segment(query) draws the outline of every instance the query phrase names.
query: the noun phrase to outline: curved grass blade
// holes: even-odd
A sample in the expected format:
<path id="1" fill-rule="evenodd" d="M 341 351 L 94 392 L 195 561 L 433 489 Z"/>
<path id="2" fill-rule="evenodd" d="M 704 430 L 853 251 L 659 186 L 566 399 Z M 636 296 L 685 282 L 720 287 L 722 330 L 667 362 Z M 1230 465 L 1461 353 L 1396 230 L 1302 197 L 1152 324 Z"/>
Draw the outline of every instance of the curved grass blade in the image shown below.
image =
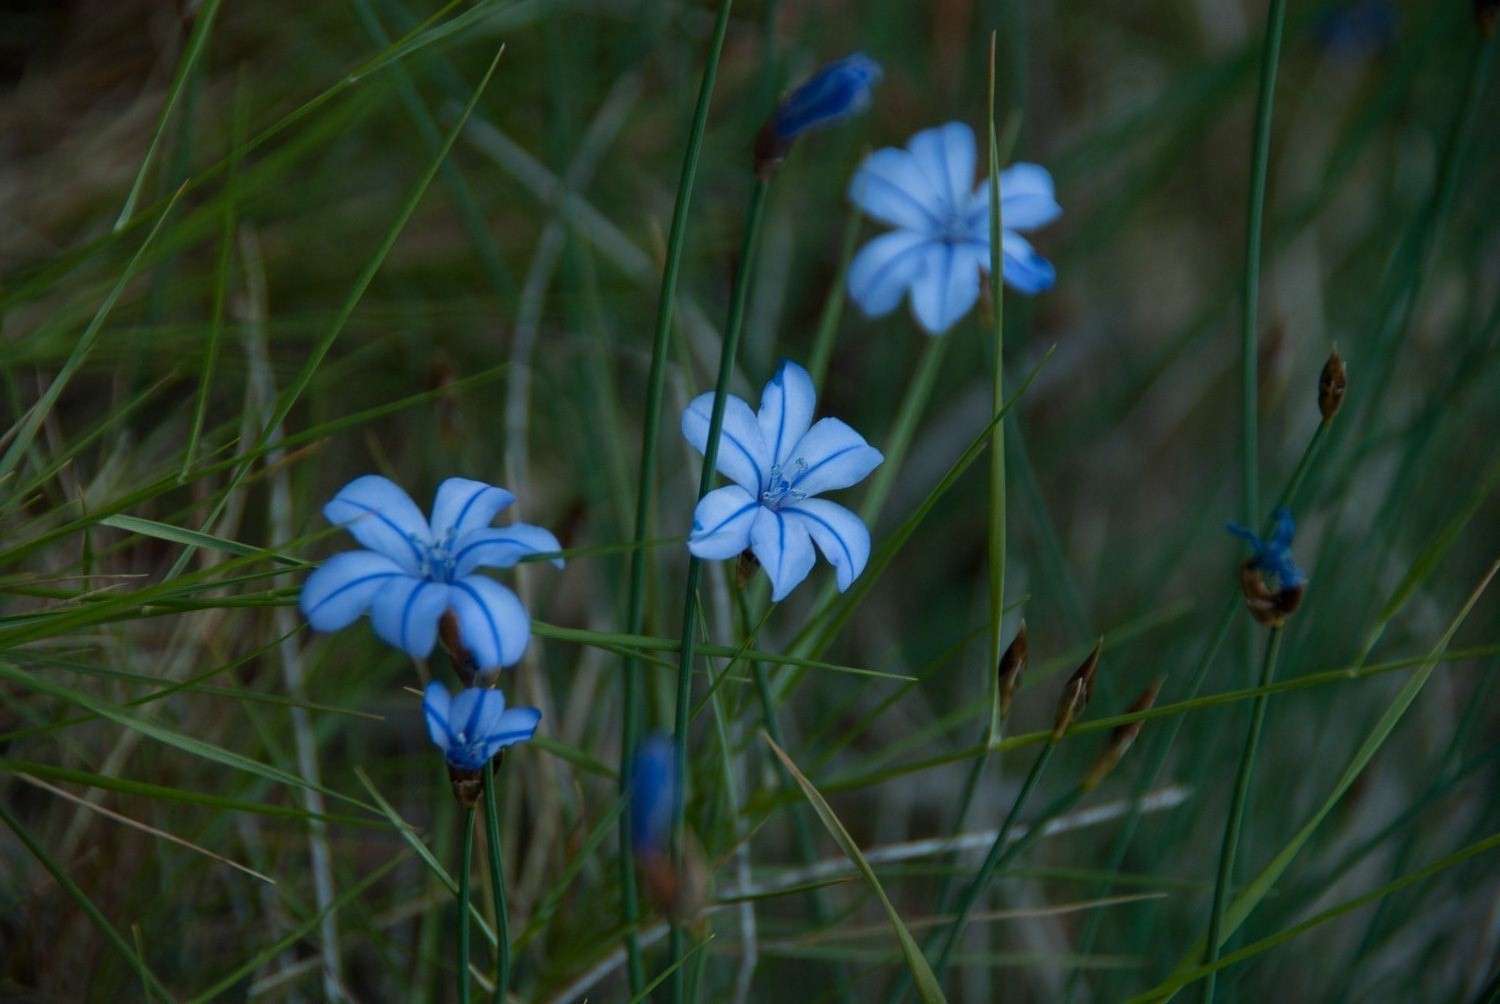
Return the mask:
<path id="1" fill-rule="evenodd" d="M 763 739 L 804 794 L 827 829 L 867 882 L 883 907 L 900 944 L 901 950 L 921 998 L 929 1004 L 946 1000 L 927 961 L 885 892 L 873 870 L 854 841 L 824 798 L 790 758 L 769 736 L 762 732 Z"/>

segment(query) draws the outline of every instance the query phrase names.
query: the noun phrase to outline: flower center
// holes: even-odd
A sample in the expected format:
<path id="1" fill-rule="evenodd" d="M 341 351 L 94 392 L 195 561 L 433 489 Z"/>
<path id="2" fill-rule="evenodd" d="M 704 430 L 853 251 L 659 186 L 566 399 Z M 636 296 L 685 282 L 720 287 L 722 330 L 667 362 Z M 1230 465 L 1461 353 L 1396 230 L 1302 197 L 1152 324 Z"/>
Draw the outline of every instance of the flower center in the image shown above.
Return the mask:
<path id="1" fill-rule="evenodd" d="M 793 487 L 792 481 L 785 477 L 781 467 L 777 465 L 772 467 L 767 480 L 767 485 L 760 494 L 760 503 L 773 510 L 778 510 L 787 503 L 799 501 L 808 497 L 808 493 Z M 799 476 L 808 466 L 804 460 L 799 458 L 794 461 L 794 477 Z"/>
<path id="2" fill-rule="evenodd" d="M 423 577 L 433 581 L 448 583 L 453 581 L 455 569 L 454 535 L 451 530 L 439 541 L 429 544 L 418 542 L 418 546 L 423 552 L 421 572 Z"/>

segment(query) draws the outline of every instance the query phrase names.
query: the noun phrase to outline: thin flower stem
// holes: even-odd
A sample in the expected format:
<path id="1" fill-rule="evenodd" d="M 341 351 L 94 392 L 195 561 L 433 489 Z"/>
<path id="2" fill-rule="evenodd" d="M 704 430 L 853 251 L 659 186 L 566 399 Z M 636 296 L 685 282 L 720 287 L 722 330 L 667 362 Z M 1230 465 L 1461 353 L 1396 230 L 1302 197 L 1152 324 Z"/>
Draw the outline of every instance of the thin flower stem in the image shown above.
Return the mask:
<path id="1" fill-rule="evenodd" d="M 1218 959 L 1226 900 L 1232 880 L 1236 853 L 1256 757 L 1265 718 L 1269 695 L 1260 695 L 1252 704 L 1251 721 L 1237 775 L 1219 860 L 1203 964 L 1211 965 Z M 1273 680 L 1283 631 L 1279 628 L 1272 628 L 1267 636 L 1259 685 L 1266 688 Z M 1204 981 L 1204 1000 L 1211 1003 L 1214 999 L 1217 971 L 1210 971 Z"/>
<path id="2" fill-rule="evenodd" d="M 644 544 L 649 536 L 654 502 L 659 431 L 674 300 L 683 252 L 689 209 L 718 67 L 725 40 L 732 0 L 722 0 L 711 40 L 684 157 L 669 234 L 656 319 L 647 388 L 632 551 L 630 559 L 625 632 L 640 635 L 645 623 L 646 567 L 649 556 Z M 629 985 L 633 996 L 643 993 L 645 983 L 644 970 L 636 932 L 639 916 L 635 870 L 631 846 L 630 813 L 620 814 L 618 872 L 622 893 L 622 913 Z M 622 669 L 622 726 L 619 780 L 621 796 L 628 796 L 632 761 L 640 727 L 639 658 L 634 654 L 626 655 Z"/>
<path id="3" fill-rule="evenodd" d="M 698 495 L 700 499 L 710 490 L 714 477 L 728 395 L 728 386 L 737 353 L 769 183 L 766 177 L 757 177 L 751 195 L 737 270 L 721 352 L 719 369 L 705 447 Z M 675 705 L 674 754 L 678 784 L 673 808 L 672 853 L 673 867 L 680 872 L 684 863 L 685 835 L 685 790 L 688 782 L 687 737 L 691 712 L 691 687 L 702 568 L 702 560 L 693 556 L 688 563 Z M 668 965 L 672 972 L 672 1000 L 678 1004 L 685 1000 L 685 974 L 681 965 L 685 932 L 680 922 L 672 924 Z"/>
<path id="4" fill-rule="evenodd" d="M 1005 446 L 1005 422 L 996 421 L 991 431 L 988 537 L 989 629 L 986 667 L 990 684 L 991 706 L 988 743 L 998 742 L 1003 732 L 1003 722 L 996 670 L 1001 654 L 1001 637 L 1004 616 L 1007 549 L 1006 520 L 1007 488 Z M 999 172 L 999 151 L 995 121 L 996 32 L 992 31 L 990 37 L 987 133 L 989 164 L 988 178 L 990 209 L 989 216 L 990 260 L 989 280 L 993 309 L 993 411 L 998 415 L 1004 407 L 1004 261 L 1002 247 L 1003 222 Z"/>
<path id="5" fill-rule="evenodd" d="M 497 944 L 496 974 L 493 999 L 496 1004 L 503 1004 L 509 981 L 511 958 L 507 900 L 496 795 L 497 781 L 493 777 L 500 764 L 496 763 L 483 771 L 483 791 L 491 886 L 494 901 Z"/>
<path id="6" fill-rule="evenodd" d="M 461 865 L 458 876 L 457 906 L 458 916 L 457 961 L 458 998 L 461 1004 L 468 1004 L 470 997 L 469 951 L 470 907 L 471 892 L 470 881 L 474 835 L 474 811 L 472 807 L 464 809 Z"/>

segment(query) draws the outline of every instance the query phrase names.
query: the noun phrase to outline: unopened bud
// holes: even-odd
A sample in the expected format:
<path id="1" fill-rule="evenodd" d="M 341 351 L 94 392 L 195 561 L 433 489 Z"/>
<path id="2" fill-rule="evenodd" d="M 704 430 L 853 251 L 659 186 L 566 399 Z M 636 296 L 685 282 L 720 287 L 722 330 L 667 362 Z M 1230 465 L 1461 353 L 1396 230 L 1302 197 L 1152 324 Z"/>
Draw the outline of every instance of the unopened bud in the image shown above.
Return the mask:
<path id="1" fill-rule="evenodd" d="M 756 174 L 763 178 L 768 177 L 785 157 L 799 135 L 834 124 L 862 111 L 870 105 L 873 89 L 883 75 L 882 67 L 863 53 L 856 53 L 822 67 L 781 101 L 756 138 L 754 153 Z"/>
<path id="2" fill-rule="evenodd" d="M 1028 660 L 1028 643 L 1026 627 L 1024 620 L 1020 625 L 1016 636 L 1002 654 L 997 667 L 999 710 L 1001 721 L 1008 717 L 1021 676 Z"/>
<path id="3" fill-rule="evenodd" d="M 1318 403 L 1320 412 L 1325 422 L 1331 421 L 1341 407 L 1345 394 L 1347 382 L 1347 373 L 1345 364 L 1335 348 L 1328 358 L 1320 374 L 1318 393 Z"/>
<path id="4" fill-rule="evenodd" d="M 1107 745 L 1082 782 L 1082 787 L 1086 790 L 1096 787 L 1118 764 L 1138 736 L 1144 724 L 1144 720 L 1138 719 L 1119 725 L 1112 731 Z M 1153 706 L 1165 679 L 1159 676 L 1140 694 L 1127 710 L 1127 714 L 1134 714 L 1146 711 Z"/>
<path id="5" fill-rule="evenodd" d="M 1286 618 L 1296 611 L 1300 605 L 1306 586 L 1300 583 L 1277 590 L 1271 589 L 1260 569 L 1252 559 L 1241 565 L 1241 585 L 1247 608 L 1256 622 L 1267 627 L 1278 628 L 1282 626 Z"/>
<path id="6" fill-rule="evenodd" d="M 1069 678 L 1064 687 L 1052 734 L 1054 740 L 1061 739 L 1075 719 L 1084 709 L 1092 696 L 1102 649 L 1102 637 L 1084 661 Z"/>

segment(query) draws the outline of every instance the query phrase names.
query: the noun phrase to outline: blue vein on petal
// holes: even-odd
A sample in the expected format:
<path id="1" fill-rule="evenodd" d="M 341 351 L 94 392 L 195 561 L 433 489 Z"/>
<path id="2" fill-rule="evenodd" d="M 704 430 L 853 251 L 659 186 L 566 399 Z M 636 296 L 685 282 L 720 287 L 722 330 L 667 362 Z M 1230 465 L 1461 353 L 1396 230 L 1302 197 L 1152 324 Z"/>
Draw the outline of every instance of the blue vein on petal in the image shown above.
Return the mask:
<path id="1" fill-rule="evenodd" d="M 400 626 L 400 636 L 401 648 L 405 651 L 410 652 L 408 641 L 408 633 L 410 613 L 415 603 L 416 599 L 427 586 L 433 584 L 426 580 L 418 580 L 415 586 L 408 595 L 403 607 Z"/>
<path id="2" fill-rule="evenodd" d="M 495 649 L 495 656 L 498 661 L 501 657 L 502 649 L 500 634 L 493 618 L 486 604 L 472 586 L 461 581 L 453 584 L 453 585 L 463 591 L 475 604 L 483 615 L 490 630 Z"/>
<path id="3" fill-rule="evenodd" d="M 446 737 L 450 746 L 456 738 L 445 716 L 439 716 L 434 708 L 424 700 L 424 712 L 429 721 L 434 722 L 439 726 Z"/>
<path id="4" fill-rule="evenodd" d="M 841 534 L 826 520 L 806 510 L 793 507 L 787 510 L 819 524 L 828 530 L 843 551 L 849 568 L 852 572 L 854 565 L 854 561 L 848 545 Z"/>
<path id="5" fill-rule="evenodd" d="M 375 517 L 384 523 L 402 538 L 412 550 L 415 558 L 420 566 L 425 556 L 423 551 L 413 539 L 411 535 L 404 531 L 388 517 L 371 507 L 348 499 L 341 500 L 337 498 L 333 501 L 340 501 Z M 351 520 L 338 525 L 346 528 L 355 521 Z"/>
<path id="6" fill-rule="evenodd" d="M 885 278 L 898 262 L 913 254 L 924 251 L 930 246 L 932 239 L 927 235 L 921 234 L 915 231 L 892 231 L 899 232 L 913 233 L 919 238 L 919 242 L 911 247 L 899 252 L 878 269 L 876 273 L 870 278 L 868 285 L 873 288 L 883 285 Z"/>
<path id="7" fill-rule="evenodd" d="M 460 528 L 470 509 L 477 499 L 493 488 L 490 486 L 484 485 L 474 492 L 468 500 L 463 505 L 458 515 L 452 522 L 448 529 L 455 529 Z"/>
<path id="8" fill-rule="evenodd" d="M 941 168 L 943 189 L 946 193 L 949 212 L 950 217 L 959 207 L 957 193 L 953 190 L 951 173 L 949 169 L 948 154 L 945 129 L 938 129 L 940 140 L 938 144 L 939 158 Z"/>
<path id="9" fill-rule="evenodd" d="M 702 531 L 697 535 L 701 537 L 711 536 L 719 532 L 728 524 L 744 515 L 747 512 L 760 506 L 760 502 L 752 500 L 751 502 L 743 506 L 738 510 L 723 520 L 711 530 Z"/>
<path id="10" fill-rule="evenodd" d="M 753 456 L 744 444 L 739 441 L 729 430 L 721 426 L 721 439 L 726 440 L 737 448 L 744 456 L 755 472 L 758 491 L 765 486 L 764 476 Z M 705 439 L 705 449 L 708 444 Z M 711 418 L 708 419 L 711 426 Z"/>
<path id="11" fill-rule="evenodd" d="M 781 446 L 784 432 L 787 409 L 787 389 L 783 379 L 784 371 L 784 366 L 773 378 L 772 382 L 778 386 L 781 392 L 781 404 L 776 439 L 771 458 L 773 465 L 779 464 L 781 456 Z"/>
<path id="12" fill-rule="evenodd" d="M 402 571 L 400 572 L 390 572 L 372 573 L 353 580 L 337 588 L 321 599 L 311 608 L 307 612 L 309 617 L 328 602 L 352 588 L 377 579 L 386 578 L 415 578 L 409 573 Z"/>
<path id="13" fill-rule="evenodd" d="M 861 448 L 868 444 L 862 444 L 848 446 L 828 455 L 818 462 L 803 469 L 792 482 L 793 488 L 814 471 L 848 453 Z"/>
<path id="14" fill-rule="evenodd" d="M 478 541 L 466 546 L 456 553 L 453 559 L 453 564 L 455 568 L 459 567 L 465 556 L 472 550 L 492 544 L 510 543 L 524 549 L 529 549 L 535 554 L 535 549 L 530 549 L 526 542 L 514 537 L 501 536 Z"/>

